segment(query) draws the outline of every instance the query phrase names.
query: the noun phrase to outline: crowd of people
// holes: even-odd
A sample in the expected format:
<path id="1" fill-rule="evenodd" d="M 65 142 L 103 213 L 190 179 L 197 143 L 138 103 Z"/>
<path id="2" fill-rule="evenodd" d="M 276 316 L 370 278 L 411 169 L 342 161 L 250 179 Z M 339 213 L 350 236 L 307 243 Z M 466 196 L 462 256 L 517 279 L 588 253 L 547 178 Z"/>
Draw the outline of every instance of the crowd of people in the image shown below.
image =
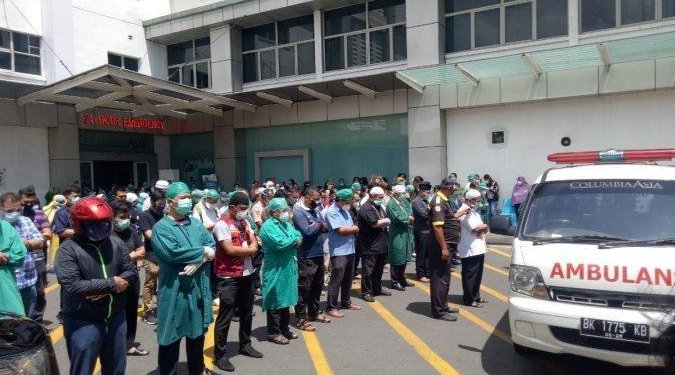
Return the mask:
<path id="1" fill-rule="evenodd" d="M 91 374 L 99 357 L 103 374 L 124 374 L 127 355 L 147 356 L 151 353 L 135 342 L 137 309 L 141 298 L 144 323 L 157 326 L 159 374 L 177 374 L 180 343 L 184 337 L 190 375 L 211 373 L 204 365 L 204 335 L 214 319 L 214 306 L 219 307 L 215 323 L 215 365 L 223 371 L 235 371 L 226 344 L 231 321 L 238 321 L 239 353 L 254 359 L 264 356 L 251 345 L 253 305 L 257 294 L 262 297 L 262 309 L 266 314 L 269 341 L 284 346 L 299 336 L 292 328 L 309 332 L 362 308 L 351 299 L 352 283 L 360 278 L 361 297 L 367 304 L 411 287 L 405 266 L 414 259 L 416 280 L 431 284 L 430 314 L 441 321 L 455 321 L 457 310 L 447 304 L 451 270 L 461 265 L 464 305 L 479 308 L 486 302 L 479 293 L 490 217 L 496 214 L 501 188 L 489 175 L 470 174 L 464 187 L 453 173 L 436 186 L 418 176 L 408 185 L 406 175 L 401 173 L 391 185 L 384 176 L 355 177 L 351 183 L 327 181 L 320 187 L 306 181 L 301 187 L 293 180 L 277 183 L 272 177 L 263 184 L 255 182 L 250 190 L 238 188 L 228 193 L 211 189 L 194 190 L 182 182 L 157 181 L 152 189 L 114 188 L 109 195 L 100 190 L 83 193 L 75 187 L 44 197 L 50 203 L 42 208 L 32 186 L 1 196 L 0 233 L 0 309 L 43 321 L 48 270 L 54 272 L 61 287 L 60 310 L 72 374 Z M 512 194 L 513 203 L 520 205 L 527 183 L 520 176 Z M 383 275 L 388 268 L 392 283 L 383 285 Z M 325 294 L 325 307 L 319 302 Z"/>

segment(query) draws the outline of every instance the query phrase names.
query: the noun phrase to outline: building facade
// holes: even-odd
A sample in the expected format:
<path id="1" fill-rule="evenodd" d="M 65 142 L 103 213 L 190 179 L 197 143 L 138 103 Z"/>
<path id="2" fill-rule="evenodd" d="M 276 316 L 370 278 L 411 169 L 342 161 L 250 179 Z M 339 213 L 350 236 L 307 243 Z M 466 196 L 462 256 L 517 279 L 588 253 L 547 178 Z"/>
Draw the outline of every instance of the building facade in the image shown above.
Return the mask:
<path id="1" fill-rule="evenodd" d="M 0 169 L 5 177 L 0 190 L 13 190 L 29 181 L 41 190 L 73 184 L 107 187 L 120 182 L 136 185 L 154 181 L 162 175 L 174 176 L 200 186 L 204 175 L 215 174 L 225 189 L 273 176 L 279 179 L 311 180 L 314 184 L 379 173 L 391 179 L 400 171 L 436 182 L 453 171 L 463 179 L 470 173 L 490 173 L 507 189 L 519 174 L 531 180 L 550 165 L 545 156 L 553 152 L 618 148 L 667 148 L 675 141 L 675 43 L 675 0 L 181 0 L 0 0 L 0 114 Z M 104 95 L 86 97 L 92 88 L 105 89 L 107 82 L 78 80 L 105 64 L 155 78 L 153 91 L 143 93 L 138 76 L 125 76 L 133 89 L 114 88 Z M 188 89 L 201 100 L 181 102 Z"/>

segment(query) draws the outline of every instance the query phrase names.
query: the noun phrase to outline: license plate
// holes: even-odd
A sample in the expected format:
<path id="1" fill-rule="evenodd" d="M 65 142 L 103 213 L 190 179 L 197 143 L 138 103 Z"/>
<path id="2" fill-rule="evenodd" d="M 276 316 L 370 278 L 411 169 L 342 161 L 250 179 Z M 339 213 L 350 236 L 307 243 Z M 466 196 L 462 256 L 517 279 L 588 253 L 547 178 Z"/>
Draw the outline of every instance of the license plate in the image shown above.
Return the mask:
<path id="1" fill-rule="evenodd" d="M 646 324 L 639 324 L 587 318 L 580 318 L 580 335 L 585 336 L 595 337 L 621 341 L 644 343 L 650 343 L 650 327 Z"/>

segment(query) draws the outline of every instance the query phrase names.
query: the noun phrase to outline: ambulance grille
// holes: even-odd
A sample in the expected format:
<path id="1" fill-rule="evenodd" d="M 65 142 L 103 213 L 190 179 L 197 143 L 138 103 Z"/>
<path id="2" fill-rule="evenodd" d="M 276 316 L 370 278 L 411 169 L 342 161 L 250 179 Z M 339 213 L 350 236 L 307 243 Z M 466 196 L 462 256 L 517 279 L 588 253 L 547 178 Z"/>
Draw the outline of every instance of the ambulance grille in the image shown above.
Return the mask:
<path id="1" fill-rule="evenodd" d="M 669 311 L 675 308 L 675 296 L 620 293 L 591 290 L 568 288 L 550 287 L 550 294 L 553 300 L 561 302 L 603 307 L 622 308 L 634 310 L 646 310 Z"/>

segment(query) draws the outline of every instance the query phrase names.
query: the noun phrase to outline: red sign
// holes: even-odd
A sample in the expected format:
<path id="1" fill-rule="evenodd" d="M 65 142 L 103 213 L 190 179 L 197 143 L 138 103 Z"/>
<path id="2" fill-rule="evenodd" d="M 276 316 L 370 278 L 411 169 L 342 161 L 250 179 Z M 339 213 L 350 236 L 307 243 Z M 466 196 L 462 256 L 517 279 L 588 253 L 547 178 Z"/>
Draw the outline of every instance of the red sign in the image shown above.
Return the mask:
<path id="1" fill-rule="evenodd" d="M 112 115 L 105 115 L 83 114 L 83 123 L 89 125 L 94 125 L 116 127 L 141 129 L 156 130 L 163 130 L 165 125 L 164 120 L 160 119 L 154 119 L 130 117 L 124 117 Z"/>

